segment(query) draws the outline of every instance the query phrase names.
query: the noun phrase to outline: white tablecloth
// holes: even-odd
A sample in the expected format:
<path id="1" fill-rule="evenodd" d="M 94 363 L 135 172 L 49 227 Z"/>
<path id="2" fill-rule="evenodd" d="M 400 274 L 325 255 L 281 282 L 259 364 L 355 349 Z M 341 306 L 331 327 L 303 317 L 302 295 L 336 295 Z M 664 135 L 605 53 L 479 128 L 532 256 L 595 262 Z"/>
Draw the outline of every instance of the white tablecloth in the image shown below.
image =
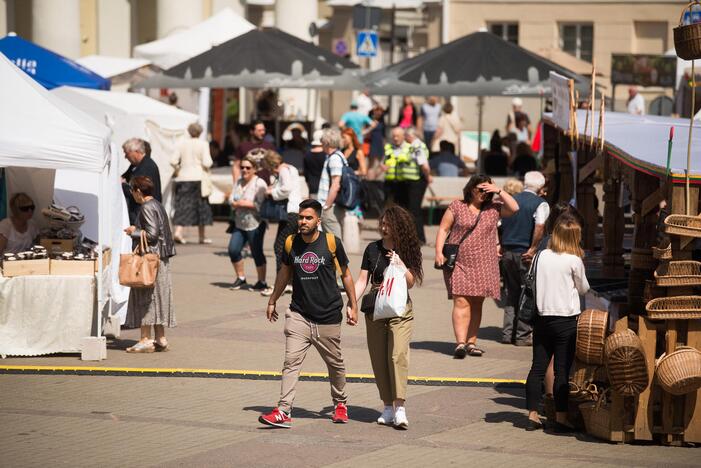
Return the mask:
<path id="1" fill-rule="evenodd" d="M 63 352 L 81 352 L 80 339 L 91 335 L 96 307 L 96 279 L 92 276 L 20 276 L 12 278 L 0 277 L 0 355 L 15 355 L 32 356 Z"/>

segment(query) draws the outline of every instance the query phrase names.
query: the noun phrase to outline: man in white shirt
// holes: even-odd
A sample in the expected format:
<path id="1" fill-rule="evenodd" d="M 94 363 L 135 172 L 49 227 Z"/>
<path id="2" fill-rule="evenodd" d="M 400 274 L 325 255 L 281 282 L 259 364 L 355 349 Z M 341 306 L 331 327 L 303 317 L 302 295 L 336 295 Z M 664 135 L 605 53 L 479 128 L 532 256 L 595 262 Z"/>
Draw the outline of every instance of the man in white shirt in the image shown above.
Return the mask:
<path id="1" fill-rule="evenodd" d="M 406 208 L 411 212 L 414 217 L 419 239 L 422 243 L 426 242 L 423 223 L 423 215 L 421 210 L 421 206 L 427 186 L 432 182 L 432 178 L 428 161 L 429 153 L 427 146 L 417 135 L 417 130 L 413 127 L 409 127 L 405 132 L 405 138 L 411 147 L 411 154 L 415 164 L 419 166 L 421 173 L 421 178 L 417 181 L 411 181 L 407 183 L 407 204 Z"/>
<path id="2" fill-rule="evenodd" d="M 339 149 L 341 146 L 341 136 L 339 131 L 335 129 L 324 129 L 321 138 L 322 148 L 327 157 L 322 170 L 319 186 L 317 200 L 322 204 L 321 224 L 323 231 L 332 233 L 337 237 L 342 239 L 342 224 L 345 216 L 346 210 L 339 206 L 335 205 L 336 198 L 340 190 L 341 178 L 344 165 L 347 163 L 343 154 Z"/>
<path id="3" fill-rule="evenodd" d="M 627 103 L 627 110 L 629 114 L 638 115 L 645 115 L 645 100 L 643 96 L 639 93 L 637 87 L 631 87 L 628 89 L 629 97 Z"/>
<path id="4" fill-rule="evenodd" d="M 366 88 L 361 92 L 355 100 L 357 107 L 357 112 L 358 112 L 368 117 L 374 106 L 374 100 L 370 95 L 370 91 Z"/>
<path id="5" fill-rule="evenodd" d="M 518 346 L 530 346 L 532 342 L 532 327 L 518 319 L 518 304 L 522 285 L 531 261 L 545 232 L 545 223 L 549 215 L 550 209 L 548 204 L 540 195 L 545 183 L 544 175 L 536 170 L 525 173 L 524 182 L 524 191 L 514 196 L 519 206 L 519 211 L 511 217 L 502 219 L 502 234 L 501 239 L 502 251 L 501 266 L 507 297 L 507 303 L 504 309 L 504 318 L 502 342 L 506 344 L 512 343 Z"/>

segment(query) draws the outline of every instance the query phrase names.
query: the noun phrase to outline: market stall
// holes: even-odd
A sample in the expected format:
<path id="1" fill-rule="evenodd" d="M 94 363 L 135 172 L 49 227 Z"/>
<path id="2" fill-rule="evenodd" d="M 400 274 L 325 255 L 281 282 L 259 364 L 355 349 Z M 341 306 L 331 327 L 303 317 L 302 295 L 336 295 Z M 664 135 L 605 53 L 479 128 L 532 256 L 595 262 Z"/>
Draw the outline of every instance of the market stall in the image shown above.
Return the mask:
<path id="1" fill-rule="evenodd" d="M 104 286 L 110 275 L 105 270 L 109 254 L 106 233 L 111 231 L 110 222 L 113 202 L 107 195 L 110 185 L 111 153 L 107 128 L 48 92 L 8 60 L 4 55 L 0 55 L 0 100 L 7 111 L 0 113 L 0 166 L 6 169 L 7 193 L 26 192 L 35 204 L 34 220 L 41 226 L 48 221 L 40 209 L 49 206 L 54 195 L 55 170 L 80 170 L 86 179 L 96 180 L 96 194 L 81 198 L 81 206 L 77 206 L 78 215 L 98 220 L 95 259 L 80 254 L 73 255 L 73 247 L 79 240 L 69 240 L 70 254 L 54 264 L 50 256 L 51 244 L 42 254 L 39 245 L 33 249 L 34 259 L 17 259 L 3 262 L 3 277 L 0 284 L 0 355 L 36 355 L 60 352 L 81 351 L 87 337 L 100 337 L 103 311 L 110 306 L 108 300 L 109 290 Z"/>
<path id="2" fill-rule="evenodd" d="M 603 102 L 591 106 L 595 112 L 575 110 L 572 85 L 565 80 L 564 88 L 555 83 L 553 113 L 546 116 L 544 162 L 551 184 L 548 191 L 551 201 L 573 202 L 585 218 L 583 243 L 595 257 L 601 217 L 603 230 L 603 275 L 607 278 L 621 278 L 627 285 L 627 299 L 619 304 L 611 304 L 608 310 L 590 310 L 580 315 L 577 337 L 577 358 L 571 378 L 571 420 L 592 435 L 613 442 L 641 440 L 675 444 L 701 443 L 701 296 L 696 295 L 701 284 L 701 263 L 694 261 L 694 239 L 701 236 L 701 218 L 699 214 L 699 185 L 701 181 L 701 162 L 689 157 L 701 147 L 701 134 L 693 132 L 688 121 L 663 117 L 605 113 Z M 633 228 L 629 255 L 624 245 L 626 204 L 631 206 Z M 596 185 L 603 187 L 603 217 L 597 207 Z"/>

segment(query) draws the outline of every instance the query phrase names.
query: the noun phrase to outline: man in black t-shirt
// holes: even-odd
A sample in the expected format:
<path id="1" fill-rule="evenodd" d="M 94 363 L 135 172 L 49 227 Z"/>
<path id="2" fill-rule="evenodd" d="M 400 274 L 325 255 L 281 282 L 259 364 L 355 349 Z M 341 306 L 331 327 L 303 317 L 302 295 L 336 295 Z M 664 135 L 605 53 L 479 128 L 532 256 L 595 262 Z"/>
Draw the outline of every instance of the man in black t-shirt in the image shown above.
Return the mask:
<path id="1" fill-rule="evenodd" d="M 269 413 L 259 416 L 260 423 L 277 427 L 290 428 L 292 420 L 290 416 L 300 370 L 310 344 L 315 347 L 328 367 L 331 393 L 335 408 L 332 420 L 336 423 L 344 423 L 348 421 L 345 387 L 345 367 L 340 346 L 343 301 L 336 285 L 336 270 L 340 271 L 348 300 L 346 324 L 353 326 L 357 324 L 357 305 L 352 277 L 348 265 L 349 261 L 339 238 L 318 231 L 322 206 L 318 201 L 309 199 L 299 204 L 299 234 L 287 239 L 282 258 L 282 266 L 277 275 L 274 289 L 269 301 L 266 314 L 269 321 L 274 322 L 278 319 L 276 302 L 282 294 L 291 277 L 293 282 L 292 302 L 285 315 L 285 359 L 282 374 L 281 394 L 278 406 Z"/>

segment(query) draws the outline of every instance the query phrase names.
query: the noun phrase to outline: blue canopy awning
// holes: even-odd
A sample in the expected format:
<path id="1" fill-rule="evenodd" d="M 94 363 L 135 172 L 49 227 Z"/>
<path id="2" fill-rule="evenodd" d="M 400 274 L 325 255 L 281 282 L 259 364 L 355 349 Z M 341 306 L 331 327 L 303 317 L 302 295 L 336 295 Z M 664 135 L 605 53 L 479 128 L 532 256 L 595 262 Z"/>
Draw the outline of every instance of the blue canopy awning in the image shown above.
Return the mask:
<path id="1" fill-rule="evenodd" d="M 44 87 L 49 90 L 60 86 L 71 86 L 95 89 L 110 90 L 110 80 L 102 77 L 73 61 L 11 33 L 0 40 L 0 53 L 4 54 L 7 58 Z"/>

